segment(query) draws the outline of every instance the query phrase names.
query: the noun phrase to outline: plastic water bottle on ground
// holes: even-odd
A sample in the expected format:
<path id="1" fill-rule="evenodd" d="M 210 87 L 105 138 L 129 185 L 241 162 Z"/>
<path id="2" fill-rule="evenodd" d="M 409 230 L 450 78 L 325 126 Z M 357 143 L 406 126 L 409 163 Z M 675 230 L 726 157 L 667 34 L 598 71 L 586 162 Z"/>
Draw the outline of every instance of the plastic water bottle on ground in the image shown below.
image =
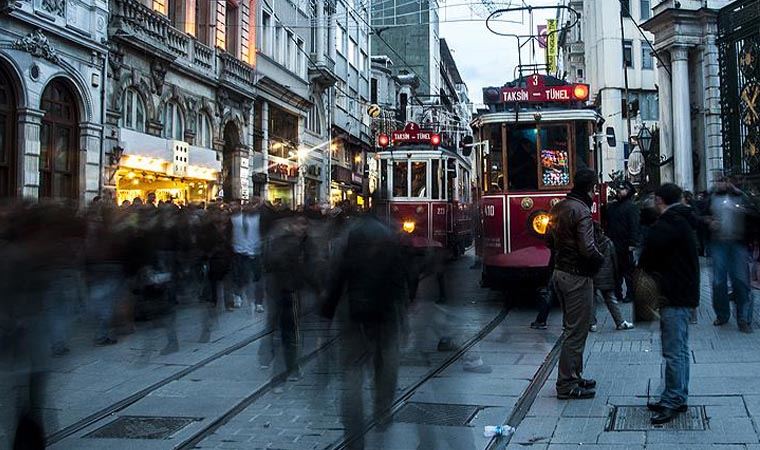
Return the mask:
<path id="1" fill-rule="evenodd" d="M 514 433 L 515 429 L 508 425 L 501 425 L 497 426 L 484 426 L 484 437 L 504 436 L 508 436 Z"/>

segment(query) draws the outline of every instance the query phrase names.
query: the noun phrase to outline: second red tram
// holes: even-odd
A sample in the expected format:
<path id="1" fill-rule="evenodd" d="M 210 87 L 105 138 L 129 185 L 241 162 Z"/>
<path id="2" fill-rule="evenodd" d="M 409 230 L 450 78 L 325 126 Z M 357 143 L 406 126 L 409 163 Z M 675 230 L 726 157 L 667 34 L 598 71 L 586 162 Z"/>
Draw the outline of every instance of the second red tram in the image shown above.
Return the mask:
<path id="1" fill-rule="evenodd" d="M 473 240 L 471 161 L 458 150 L 450 148 L 436 132 L 423 130 L 415 123 L 408 123 L 404 129 L 387 136 L 380 137 L 386 147 L 377 153 L 380 166 L 380 198 L 379 211 L 391 225 L 405 232 L 409 237 L 409 244 L 420 251 L 441 249 L 448 250 L 455 256 L 461 255 Z"/>
<path id="2" fill-rule="evenodd" d="M 489 150 L 477 152 L 476 163 L 481 193 L 480 204 L 481 224 L 479 249 L 483 262 L 482 280 L 485 286 L 501 287 L 512 281 L 545 283 L 549 275 L 550 252 L 546 243 L 546 235 L 550 220 L 550 210 L 558 202 L 562 201 L 572 186 L 572 176 L 578 168 L 596 166 L 593 138 L 599 116 L 596 111 L 585 106 L 589 91 L 588 85 L 567 83 L 554 77 L 536 74 L 518 79 L 505 87 L 484 89 L 484 101 L 489 107 L 489 112 L 477 116 L 472 123 L 481 144 L 479 148 Z M 598 205 L 596 201 L 591 211 L 598 217 Z"/>

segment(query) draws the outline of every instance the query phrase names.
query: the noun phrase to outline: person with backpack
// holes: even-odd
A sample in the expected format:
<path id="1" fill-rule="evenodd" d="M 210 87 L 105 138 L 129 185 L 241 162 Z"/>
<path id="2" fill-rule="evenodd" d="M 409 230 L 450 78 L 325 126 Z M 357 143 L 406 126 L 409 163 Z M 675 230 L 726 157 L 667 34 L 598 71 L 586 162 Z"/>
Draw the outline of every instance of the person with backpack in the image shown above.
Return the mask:
<path id="1" fill-rule="evenodd" d="M 595 238 L 600 251 L 604 257 L 604 261 L 600 269 L 594 277 L 595 300 L 601 298 L 604 302 L 615 324 L 617 330 L 629 330 L 635 328 L 632 323 L 625 321 L 616 300 L 615 292 L 618 284 L 617 281 L 620 275 L 618 269 L 618 263 L 615 251 L 615 247 L 611 240 L 604 234 L 600 225 L 596 222 L 594 226 Z M 592 308 L 592 318 L 590 331 L 596 332 L 597 328 L 596 307 Z"/>

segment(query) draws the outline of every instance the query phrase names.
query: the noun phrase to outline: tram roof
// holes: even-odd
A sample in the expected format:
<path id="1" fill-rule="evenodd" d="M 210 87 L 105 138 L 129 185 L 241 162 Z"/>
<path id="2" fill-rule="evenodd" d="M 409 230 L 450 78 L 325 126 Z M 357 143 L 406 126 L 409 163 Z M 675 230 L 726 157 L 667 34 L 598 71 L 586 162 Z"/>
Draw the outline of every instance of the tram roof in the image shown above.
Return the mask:
<path id="1" fill-rule="evenodd" d="M 403 145 L 405 146 L 389 147 L 382 151 L 377 152 L 378 157 L 386 159 L 393 157 L 405 156 L 411 153 L 413 157 L 429 158 L 441 156 L 455 157 L 468 166 L 470 166 L 471 162 L 469 158 L 465 157 L 458 152 L 441 147 L 435 149 L 428 145 Z"/>
<path id="2" fill-rule="evenodd" d="M 495 123 L 529 124 L 532 123 L 550 123 L 576 121 L 596 121 L 602 116 L 592 109 L 564 109 L 562 110 L 520 111 L 519 112 L 511 111 L 481 114 L 471 121 L 471 126 L 477 127 L 488 124 Z M 536 120 L 537 113 L 541 115 L 540 120 Z"/>

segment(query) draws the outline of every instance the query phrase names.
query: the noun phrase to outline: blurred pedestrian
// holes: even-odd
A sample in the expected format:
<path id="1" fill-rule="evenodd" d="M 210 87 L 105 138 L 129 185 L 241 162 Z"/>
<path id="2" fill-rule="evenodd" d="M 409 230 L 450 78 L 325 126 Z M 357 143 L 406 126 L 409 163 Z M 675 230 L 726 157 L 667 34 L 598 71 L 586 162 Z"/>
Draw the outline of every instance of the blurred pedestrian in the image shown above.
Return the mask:
<path id="1" fill-rule="evenodd" d="M 665 387 L 658 402 L 648 405 L 654 413 L 651 419 L 653 424 L 663 424 L 671 421 L 680 413 L 687 409 L 690 355 L 688 344 L 689 319 L 692 309 L 699 306 L 699 266 L 696 239 L 688 218 L 691 211 L 681 203 L 682 191 L 676 184 L 666 183 L 655 191 L 656 204 L 661 215 L 650 231 L 640 259 L 640 267 L 656 281 L 661 301 L 659 312 L 663 358 L 665 362 Z"/>
<path id="2" fill-rule="evenodd" d="M 207 310 L 204 319 L 203 328 L 199 342 L 206 343 L 210 341 L 211 330 L 217 318 L 218 304 L 224 297 L 223 280 L 229 271 L 232 254 L 228 217 L 219 207 L 214 206 L 203 216 L 198 235 L 198 242 L 202 252 L 202 257 L 205 262 L 206 270 L 206 285 L 209 292 L 205 298 L 207 305 Z"/>
<path id="3" fill-rule="evenodd" d="M 251 307 L 253 303 L 250 288 L 261 279 L 261 240 L 260 215 L 256 209 L 259 205 L 259 199 L 254 199 L 252 203 L 245 205 L 237 205 L 230 216 L 231 230 L 231 242 L 233 253 L 232 269 L 233 285 L 233 306 L 240 307 L 244 302 Z"/>
<path id="4" fill-rule="evenodd" d="M 593 278 L 603 261 L 603 257 L 596 244 L 591 213 L 593 189 L 597 182 L 597 177 L 594 171 L 589 169 L 580 169 L 575 174 L 573 187 L 566 200 L 558 203 L 551 209 L 552 223 L 549 235 L 549 246 L 555 254 L 552 284 L 564 311 L 565 337 L 563 341 L 559 361 L 558 379 L 556 383 L 557 397 L 561 399 L 578 399 L 595 397 L 596 381 L 582 378 L 583 370 L 583 358 L 586 342 L 590 327 L 594 291 Z"/>
<path id="5" fill-rule="evenodd" d="M 403 256 L 396 234 L 372 213 L 354 219 L 356 223 L 350 231 L 340 267 L 323 308 L 323 314 L 332 319 L 345 287 L 348 311 L 341 351 L 341 363 L 345 371 L 341 413 L 351 449 L 364 449 L 364 444 L 362 429 L 364 416 L 363 393 L 364 370 L 372 366 L 374 378 L 374 417 L 381 420 L 382 425 L 388 424 L 387 417 L 395 395 L 398 375 L 401 320 L 406 285 Z"/>
<path id="6" fill-rule="evenodd" d="M 636 193 L 635 188 L 629 181 L 620 181 L 616 187 L 616 200 L 608 205 L 607 212 L 607 235 L 614 245 L 618 263 L 618 269 L 621 276 L 617 279 L 616 297 L 626 303 L 631 302 L 633 289 L 634 251 L 639 247 L 640 239 L 640 223 L 641 219 L 639 209 L 633 200 Z M 625 284 L 625 296 L 623 289 L 623 280 Z"/>
<path id="7" fill-rule="evenodd" d="M 753 301 L 750 290 L 750 280 L 748 263 L 749 255 L 746 239 L 747 217 L 751 210 L 750 204 L 744 193 L 735 187 L 727 177 L 723 176 L 717 179 L 713 190 L 709 197 L 707 208 L 709 215 L 706 219 L 710 232 L 710 254 L 712 258 L 713 309 L 716 315 L 714 326 L 722 326 L 729 321 L 731 314 L 728 286 L 729 279 L 733 290 L 733 299 L 736 304 L 736 316 L 739 329 L 745 333 L 752 333 L 753 309 Z"/>
<path id="8" fill-rule="evenodd" d="M 615 292 L 616 292 L 620 275 L 618 269 L 618 261 L 615 252 L 615 248 L 612 242 L 603 232 L 599 224 L 594 223 L 594 229 L 596 242 L 599 249 L 604 256 L 604 260 L 599 271 L 594 277 L 595 300 L 598 298 L 604 302 L 615 324 L 616 330 L 629 330 L 634 328 L 633 324 L 625 320 L 619 308 Z M 592 319 L 590 331 L 597 332 L 596 305 L 592 309 Z"/>

